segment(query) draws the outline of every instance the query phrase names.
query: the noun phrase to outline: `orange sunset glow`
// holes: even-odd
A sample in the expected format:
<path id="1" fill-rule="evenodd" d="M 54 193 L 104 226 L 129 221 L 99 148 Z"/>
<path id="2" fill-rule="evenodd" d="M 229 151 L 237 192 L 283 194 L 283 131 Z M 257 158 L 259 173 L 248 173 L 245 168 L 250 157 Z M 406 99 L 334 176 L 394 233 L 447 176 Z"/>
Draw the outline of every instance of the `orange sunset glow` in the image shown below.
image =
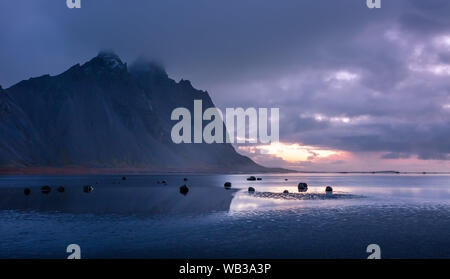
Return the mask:
<path id="1" fill-rule="evenodd" d="M 248 146 L 239 146 L 238 149 L 242 151 L 252 154 L 258 154 L 265 155 L 274 156 L 283 160 L 290 163 L 295 163 L 309 161 L 325 160 L 330 161 L 341 160 L 349 156 L 346 152 L 338 150 L 325 149 L 318 147 L 303 145 L 296 143 L 286 143 L 279 142 L 266 145 Z"/>

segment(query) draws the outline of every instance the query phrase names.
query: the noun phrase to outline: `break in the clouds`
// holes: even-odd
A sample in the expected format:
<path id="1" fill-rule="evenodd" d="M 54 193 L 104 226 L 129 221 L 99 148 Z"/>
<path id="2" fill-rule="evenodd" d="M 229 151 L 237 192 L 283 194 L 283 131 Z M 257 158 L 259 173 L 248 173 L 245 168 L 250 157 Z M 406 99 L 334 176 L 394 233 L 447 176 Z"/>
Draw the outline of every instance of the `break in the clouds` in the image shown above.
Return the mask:
<path id="1" fill-rule="evenodd" d="M 412 170 L 448 170 L 450 158 L 450 2 L 446 0 L 412 0 L 382 1 L 382 9 L 367 9 L 365 0 L 217 1 L 202 0 L 192 1 L 140 1 L 84 0 L 81 9 L 66 9 L 65 0 L 42 0 L 36 1 L 17 0 L 0 2 L 0 84 L 7 87 L 23 79 L 48 73 L 56 74 L 76 63 L 83 62 L 97 53 L 99 49 L 113 49 L 127 62 L 142 56 L 162 62 L 172 77 L 190 79 L 195 86 L 208 91 L 219 107 L 280 107 L 280 144 L 272 146 L 237 146 L 239 150 L 262 164 L 312 170 L 352 170 L 387 169 Z"/>

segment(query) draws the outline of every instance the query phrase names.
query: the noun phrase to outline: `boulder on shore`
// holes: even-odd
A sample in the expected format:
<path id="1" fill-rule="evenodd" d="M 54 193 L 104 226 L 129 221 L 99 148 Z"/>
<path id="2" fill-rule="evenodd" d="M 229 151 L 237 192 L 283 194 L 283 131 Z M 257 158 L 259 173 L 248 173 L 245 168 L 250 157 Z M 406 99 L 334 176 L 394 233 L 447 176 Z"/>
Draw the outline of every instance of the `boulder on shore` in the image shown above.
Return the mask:
<path id="1" fill-rule="evenodd" d="M 179 190 L 182 195 L 187 195 L 187 194 L 189 191 L 189 189 L 187 185 L 182 185 Z"/>
<path id="2" fill-rule="evenodd" d="M 93 191 L 94 189 L 94 187 L 90 185 L 85 185 L 83 188 L 83 190 L 85 193 L 89 193 Z"/>
<path id="3" fill-rule="evenodd" d="M 51 191 L 51 187 L 46 185 L 47 186 L 42 186 L 41 188 L 41 192 L 45 194 L 49 194 Z"/>

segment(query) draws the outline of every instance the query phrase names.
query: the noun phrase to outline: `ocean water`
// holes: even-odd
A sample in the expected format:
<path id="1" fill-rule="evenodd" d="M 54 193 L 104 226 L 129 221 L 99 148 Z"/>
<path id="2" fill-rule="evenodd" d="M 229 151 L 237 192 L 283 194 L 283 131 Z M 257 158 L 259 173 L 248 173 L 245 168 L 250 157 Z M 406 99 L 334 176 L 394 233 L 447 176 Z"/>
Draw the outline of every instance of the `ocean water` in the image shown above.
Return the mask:
<path id="1" fill-rule="evenodd" d="M 360 174 L 261 174 L 262 181 L 246 181 L 247 175 L 128 175 L 124 181 L 121 176 L 0 176 L 0 258 L 67 258 L 66 246 L 77 243 L 81 248 L 81 258 L 368 258 L 366 249 L 369 244 L 379 244 L 382 258 L 450 258 L 450 175 Z M 308 192 L 299 193 L 296 186 L 300 182 L 308 182 Z M 49 194 L 40 193 L 42 185 L 49 185 L 52 189 Z M 183 183 L 190 188 L 185 196 L 178 189 Z M 95 189 L 88 194 L 83 191 L 83 185 L 92 185 Z M 333 195 L 325 194 L 325 185 L 333 186 Z M 226 190 L 222 185 L 227 181 L 232 182 L 232 190 Z M 247 193 L 249 185 L 256 189 L 255 194 Z M 24 187 L 32 190 L 29 195 L 24 195 Z M 64 186 L 64 194 L 56 190 L 58 186 Z M 157 183 L 166 180 L 167 185 Z M 290 194 L 281 194 L 287 189 Z"/>

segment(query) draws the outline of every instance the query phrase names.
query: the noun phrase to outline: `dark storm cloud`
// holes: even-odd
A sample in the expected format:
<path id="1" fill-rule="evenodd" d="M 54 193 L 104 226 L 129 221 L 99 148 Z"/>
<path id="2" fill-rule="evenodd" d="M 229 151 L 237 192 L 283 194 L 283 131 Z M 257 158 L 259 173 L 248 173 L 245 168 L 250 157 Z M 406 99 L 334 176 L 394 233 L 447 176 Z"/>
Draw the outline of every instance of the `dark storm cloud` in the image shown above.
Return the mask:
<path id="1" fill-rule="evenodd" d="M 437 33 L 442 32 L 448 32 L 448 27 L 450 23 L 449 13 L 450 11 L 450 2 L 446 0 L 434 0 L 430 1 L 414 0 L 408 1 L 411 5 L 412 9 L 408 10 L 401 15 L 399 23 L 402 25 L 405 30 L 419 33 L 421 35 Z"/>
<path id="2" fill-rule="evenodd" d="M 35 0 L 1 1 L 1 32 L 6 38 L 6 43 L 1 46 L 3 59 L 9 63 L 8 54 L 16 53 L 14 61 L 30 62 L 55 72 L 64 65 L 84 60 L 93 55 L 101 48 L 112 48 L 127 60 L 132 59 L 141 54 L 162 60 L 172 72 L 182 75 L 191 75 L 199 79 L 217 80 L 224 81 L 224 76 L 242 79 L 273 74 L 274 68 L 286 72 L 297 63 L 311 62 L 307 51 L 330 46 L 364 27 L 367 21 L 381 19 L 392 11 L 388 8 L 378 13 L 374 13 L 365 7 L 365 1 L 354 0 L 334 1 L 299 1 L 295 0 L 281 1 L 210 1 L 206 0 L 188 1 L 152 1 L 140 0 L 136 1 L 84 0 L 82 9 L 75 10 L 66 9 L 65 0 L 42 0 Z M 10 83 L 21 79 L 24 76 L 18 73 L 9 80 L 3 78 L 2 83 Z"/>
<path id="3" fill-rule="evenodd" d="M 231 106 L 280 107 L 281 121 L 280 126 L 281 140 L 355 152 L 381 152 L 384 159 L 408 158 L 414 156 L 424 159 L 449 160 L 449 144 L 450 86 L 450 2 L 446 0 L 414 0 L 382 1 L 382 9 L 370 10 L 365 5 L 366 0 L 353 0 L 215 1 L 206 0 L 186 1 L 144 1 L 82 0 L 82 9 L 67 10 L 64 0 L 45 0 L 35 1 L 19 0 L 0 2 L 0 84 L 6 87 L 22 79 L 47 73 L 56 74 L 76 63 L 87 61 L 101 49 L 113 49 L 126 61 L 130 62 L 140 56 L 162 61 L 171 77 L 190 79 L 195 86 L 208 91 L 217 105 L 221 107 Z"/>

